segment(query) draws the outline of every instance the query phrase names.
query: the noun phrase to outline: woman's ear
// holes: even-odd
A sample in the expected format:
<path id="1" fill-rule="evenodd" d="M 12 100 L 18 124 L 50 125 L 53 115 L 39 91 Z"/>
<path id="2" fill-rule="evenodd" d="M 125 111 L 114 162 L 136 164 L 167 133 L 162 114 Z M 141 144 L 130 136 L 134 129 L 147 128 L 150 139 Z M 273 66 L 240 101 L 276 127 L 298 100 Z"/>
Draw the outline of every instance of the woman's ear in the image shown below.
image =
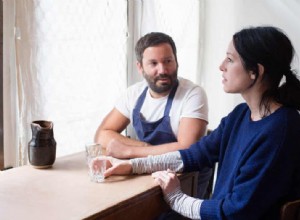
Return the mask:
<path id="1" fill-rule="evenodd" d="M 251 70 L 250 77 L 253 81 L 254 80 L 256 79 L 256 76 L 254 72 L 252 71 Z"/>
<path id="2" fill-rule="evenodd" d="M 260 64 L 257 64 L 258 68 L 258 76 L 252 71 L 251 70 L 250 77 L 253 81 L 254 79 L 255 81 L 256 77 L 262 77 L 262 76 L 264 73 L 264 66 Z"/>
<path id="3" fill-rule="evenodd" d="M 264 66 L 258 63 L 257 66 L 258 64 L 258 69 L 259 75 L 265 74 L 264 73 Z"/>

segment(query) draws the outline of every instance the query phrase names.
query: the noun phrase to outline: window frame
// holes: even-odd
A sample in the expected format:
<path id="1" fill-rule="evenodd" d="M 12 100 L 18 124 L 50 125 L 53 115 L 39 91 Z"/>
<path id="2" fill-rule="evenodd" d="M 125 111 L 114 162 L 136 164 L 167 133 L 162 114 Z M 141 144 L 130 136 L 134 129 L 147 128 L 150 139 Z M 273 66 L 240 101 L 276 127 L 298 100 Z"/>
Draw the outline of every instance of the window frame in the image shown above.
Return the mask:
<path id="1" fill-rule="evenodd" d="M 4 167 L 4 144 L 3 140 L 4 135 L 3 124 L 3 1 L 1 1 L 0 6 L 0 169 L 1 171 Z"/>

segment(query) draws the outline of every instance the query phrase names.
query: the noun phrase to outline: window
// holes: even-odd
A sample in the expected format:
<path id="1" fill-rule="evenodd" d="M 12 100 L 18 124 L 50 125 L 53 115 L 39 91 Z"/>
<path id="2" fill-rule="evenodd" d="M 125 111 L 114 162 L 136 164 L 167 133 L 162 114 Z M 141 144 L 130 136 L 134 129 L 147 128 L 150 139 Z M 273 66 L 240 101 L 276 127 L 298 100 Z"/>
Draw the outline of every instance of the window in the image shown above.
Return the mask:
<path id="1" fill-rule="evenodd" d="M 97 127 L 105 115 L 111 110 L 117 97 L 126 87 L 136 81 L 141 79 L 135 69 L 135 58 L 133 52 L 134 45 L 139 37 L 151 31 L 162 31 L 172 36 L 177 45 L 181 76 L 196 81 L 199 66 L 197 61 L 199 53 L 199 29 L 201 1 L 197 0 L 184 1 L 178 0 L 155 1 L 132 0 L 55 0 L 51 1 L 43 0 L 29 0 L 25 1 L 11 0 L 4 0 L 4 35 L 8 45 L 4 51 L 6 61 L 4 65 L 4 101 L 5 161 L 6 165 L 19 166 L 27 163 L 27 145 L 31 137 L 30 123 L 35 120 L 49 120 L 54 122 L 54 136 L 57 142 L 57 157 L 83 150 L 86 142 L 92 141 Z"/>

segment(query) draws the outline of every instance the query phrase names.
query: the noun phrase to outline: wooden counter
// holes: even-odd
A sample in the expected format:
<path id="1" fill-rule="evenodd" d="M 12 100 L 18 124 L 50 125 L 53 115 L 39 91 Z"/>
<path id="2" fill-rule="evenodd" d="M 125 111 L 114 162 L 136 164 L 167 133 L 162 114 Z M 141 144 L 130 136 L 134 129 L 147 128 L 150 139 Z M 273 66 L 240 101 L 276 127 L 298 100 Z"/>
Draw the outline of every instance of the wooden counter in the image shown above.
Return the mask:
<path id="1" fill-rule="evenodd" d="M 90 181 L 88 174 L 88 168 L 85 162 L 85 153 L 83 152 L 56 159 L 52 168 L 48 169 L 36 169 L 30 166 L 24 166 L 0 172 L 0 220 L 7 220 L 28 219 L 33 220 L 45 220 L 49 219 L 53 220 L 92 219 L 153 219 L 168 208 L 167 204 L 164 202 L 162 192 L 159 186 L 156 185 L 150 175 L 112 176 L 108 178 L 102 183 L 95 183 Z M 190 195 L 196 195 L 196 175 L 192 173 L 180 175 L 180 178 L 183 190 Z"/>

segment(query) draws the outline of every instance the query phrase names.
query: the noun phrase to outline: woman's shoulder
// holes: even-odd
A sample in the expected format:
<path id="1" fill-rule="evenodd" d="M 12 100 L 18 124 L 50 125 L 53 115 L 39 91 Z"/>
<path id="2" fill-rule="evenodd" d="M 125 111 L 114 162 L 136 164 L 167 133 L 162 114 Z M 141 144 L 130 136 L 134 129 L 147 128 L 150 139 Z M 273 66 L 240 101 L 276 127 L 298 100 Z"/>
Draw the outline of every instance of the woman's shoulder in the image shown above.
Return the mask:
<path id="1" fill-rule="evenodd" d="M 274 115 L 276 119 L 277 123 L 285 124 L 289 127 L 293 127 L 291 128 L 296 129 L 300 132 L 300 113 L 296 109 L 288 107 L 282 107 L 276 111 Z"/>
<path id="2" fill-rule="evenodd" d="M 283 106 L 276 110 L 274 113 L 267 117 L 272 118 L 272 116 L 274 116 L 273 118 L 277 120 L 273 120 L 275 121 L 281 121 L 280 123 L 284 122 L 282 121 L 292 122 L 293 124 L 297 124 L 297 122 L 300 128 L 300 117 L 299 110 L 298 112 L 295 108 L 285 107 Z"/>
<path id="3" fill-rule="evenodd" d="M 293 137 L 293 139 L 297 139 L 299 144 L 300 138 L 299 139 L 300 129 L 300 117 L 299 112 L 295 109 L 287 107 L 281 107 L 278 109 L 270 115 L 257 122 L 256 123 L 257 128 L 260 132 L 266 136 L 268 136 L 272 134 L 273 141 L 280 143 L 283 138 L 283 136 L 288 137 Z"/>

